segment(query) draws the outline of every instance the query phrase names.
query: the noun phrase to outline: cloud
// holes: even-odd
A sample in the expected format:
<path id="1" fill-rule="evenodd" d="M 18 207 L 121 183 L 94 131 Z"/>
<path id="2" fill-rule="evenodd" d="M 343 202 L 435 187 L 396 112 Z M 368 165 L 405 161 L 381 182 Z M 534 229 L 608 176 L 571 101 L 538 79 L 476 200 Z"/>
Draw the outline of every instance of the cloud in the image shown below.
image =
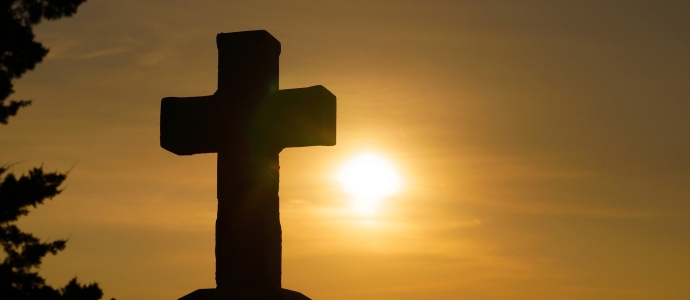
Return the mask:
<path id="1" fill-rule="evenodd" d="M 80 55 L 80 59 L 86 60 L 98 58 L 106 56 L 110 56 L 115 55 L 131 52 L 132 50 L 131 48 L 124 46 L 117 46 L 119 47 L 108 48 L 91 51 Z"/>

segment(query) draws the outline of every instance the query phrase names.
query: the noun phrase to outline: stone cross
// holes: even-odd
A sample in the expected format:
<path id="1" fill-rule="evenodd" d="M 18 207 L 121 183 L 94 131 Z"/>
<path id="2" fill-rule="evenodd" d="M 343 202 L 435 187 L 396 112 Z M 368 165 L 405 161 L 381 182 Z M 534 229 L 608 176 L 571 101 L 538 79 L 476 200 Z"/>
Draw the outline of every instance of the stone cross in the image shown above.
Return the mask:
<path id="1" fill-rule="evenodd" d="M 331 146 L 336 144 L 336 97 L 322 86 L 283 90 L 278 89 L 280 43 L 265 30 L 218 34 L 216 39 L 218 51 L 218 89 L 211 96 L 163 98 L 161 103 L 160 136 L 161 147 L 177 155 L 189 155 L 205 153 L 217 153 L 217 191 L 218 207 L 216 225 L 216 289 L 199 290 L 181 299 L 309 299 L 299 293 L 281 289 L 281 250 L 282 235 L 279 217 L 279 154 L 285 147 Z"/>

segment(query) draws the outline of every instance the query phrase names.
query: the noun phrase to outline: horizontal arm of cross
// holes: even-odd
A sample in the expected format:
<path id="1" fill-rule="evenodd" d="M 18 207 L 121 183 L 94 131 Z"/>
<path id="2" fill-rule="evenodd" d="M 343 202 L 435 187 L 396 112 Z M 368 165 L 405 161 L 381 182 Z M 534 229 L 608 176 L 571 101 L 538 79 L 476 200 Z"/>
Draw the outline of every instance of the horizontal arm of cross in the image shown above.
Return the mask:
<path id="1" fill-rule="evenodd" d="M 238 124 L 233 115 L 232 106 L 221 105 L 226 99 L 218 95 L 195 97 L 172 97 L 164 98 L 161 103 L 160 142 L 163 148 L 178 155 L 190 155 L 204 153 L 214 153 L 219 151 L 221 143 L 233 142 L 231 138 L 246 138 L 256 145 L 264 145 L 277 148 L 316 146 L 331 146 L 336 144 L 336 97 L 323 86 L 282 90 L 269 94 L 254 111 L 249 113 L 248 125 Z M 238 132 L 230 127 L 246 128 L 246 132 L 229 136 L 229 132 Z"/>
<path id="2" fill-rule="evenodd" d="M 161 104 L 160 129 L 160 141 L 161 147 L 169 151 L 178 155 L 188 155 L 204 153 L 215 153 L 218 149 L 219 139 L 216 108 L 216 97 L 212 95 L 211 96 L 189 97 L 167 97 L 162 99 Z"/>
<path id="3" fill-rule="evenodd" d="M 254 117 L 250 129 L 252 138 L 261 139 L 265 143 L 283 148 L 292 147 L 325 146 L 332 146 L 336 144 L 336 96 L 321 85 L 303 88 L 281 90 L 268 96 L 262 103 Z"/>

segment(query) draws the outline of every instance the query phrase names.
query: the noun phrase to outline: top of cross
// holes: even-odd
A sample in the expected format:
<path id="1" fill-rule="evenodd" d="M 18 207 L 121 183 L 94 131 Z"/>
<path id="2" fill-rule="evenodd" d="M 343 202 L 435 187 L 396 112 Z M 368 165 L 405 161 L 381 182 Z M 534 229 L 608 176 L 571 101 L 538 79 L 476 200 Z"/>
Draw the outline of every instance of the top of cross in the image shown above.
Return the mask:
<path id="1" fill-rule="evenodd" d="M 265 30 L 239 32 L 217 34 L 218 60 L 218 89 L 213 95 L 196 97 L 172 97 L 164 98 L 161 105 L 161 147 L 179 155 L 188 155 L 202 153 L 214 153 L 237 144 L 242 140 L 250 139 L 255 144 L 279 148 L 323 145 L 326 146 L 335 145 L 336 105 L 336 97 L 322 86 L 283 90 L 278 89 L 279 56 L 281 51 L 280 42 Z"/>

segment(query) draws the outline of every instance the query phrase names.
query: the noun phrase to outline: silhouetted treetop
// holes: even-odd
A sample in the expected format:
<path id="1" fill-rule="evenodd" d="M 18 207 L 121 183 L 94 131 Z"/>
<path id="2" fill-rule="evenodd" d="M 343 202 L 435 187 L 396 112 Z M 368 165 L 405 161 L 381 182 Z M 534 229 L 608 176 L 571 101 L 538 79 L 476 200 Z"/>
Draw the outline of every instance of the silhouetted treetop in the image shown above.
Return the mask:
<path id="1" fill-rule="evenodd" d="M 21 216 L 28 214 L 28 207 L 31 206 L 35 207 L 46 199 L 51 199 L 62 191 L 58 188 L 66 178 L 66 174 L 56 173 L 44 173 L 41 167 L 30 170 L 27 176 L 22 176 L 18 179 L 12 174 L 6 175 L 0 185 L 0 223 L 5 222 L 15 221 Z M 0 168 L 0 177 L 5 173 L 6 168 Z"/>
<path id="2" fill-rule="evenodd" d="M 26 71 L 31 70 L 47 55 L 48 51 L 41 43 L 35 41 L 32 26 L 40 23 L 43 19 L 52 20 L 73 15 L 79 6 L 87 0 L 0 0 L 0 47 L 0 123 L 6 124 L 8 117 L 16 114 L 19 108 L 29 105 L 31 102 L 27 100 L 10 101 L 8 105 L 3 104 L 6 98 L 14 92 L 12 80 L 21 77 Z"/>
<path id="3" fill-rule="evenodd" d="M 78 6 L 87 0 L 4 0 L 3 9 L 9 9 L 13 14 L 13 18 L 21 21 L 23 26 L 28 26 L 37 24 L 44 18 L 49 20 L 56 19 L 66 16 L 68 17 L 76 13 Z"/>
<path id="4" fill-rule="evenodd" d="M 102 291 L 96 283 L 81 285 L 78 282 L 76 278 L 73 278 L 65 287 L 61 289 L 62 298 L 60 299 L 67 300 L 79 300 L 96 299 L 100 299 L 103 295 Z"/>
<path id="5" fill-rule="evenodd" d="M 0 168 L 0 245 L 5 253 L 4 258 L 0 263 L 0 294 L 3 300 L 58 300 L 62 299 L 77 300 L 100 300 L 103 294 L 98 284 L 94 283 L 82 285 L 77 282 L 76 278 L 71 280 L 64 288 L 56 289 L 46 284 L 45 279 L 40 276 L 37 271 L 44 257 L 49 254 L 54 255 L 65 248 L 67 240 L 43 241 L 31 234 L 20 230 L 14 223 L 21 217 L 29 213 L 29 206 L 34 207 L 55 196 L 61 192 L 60 186 L 66 178 L 67 174 L 54 172 L 45 173 L 41 168 L 34 168 L 26 174 L 18 177 L 11 173 L 4 175 L 7 171 L 7 166 Z"/>

